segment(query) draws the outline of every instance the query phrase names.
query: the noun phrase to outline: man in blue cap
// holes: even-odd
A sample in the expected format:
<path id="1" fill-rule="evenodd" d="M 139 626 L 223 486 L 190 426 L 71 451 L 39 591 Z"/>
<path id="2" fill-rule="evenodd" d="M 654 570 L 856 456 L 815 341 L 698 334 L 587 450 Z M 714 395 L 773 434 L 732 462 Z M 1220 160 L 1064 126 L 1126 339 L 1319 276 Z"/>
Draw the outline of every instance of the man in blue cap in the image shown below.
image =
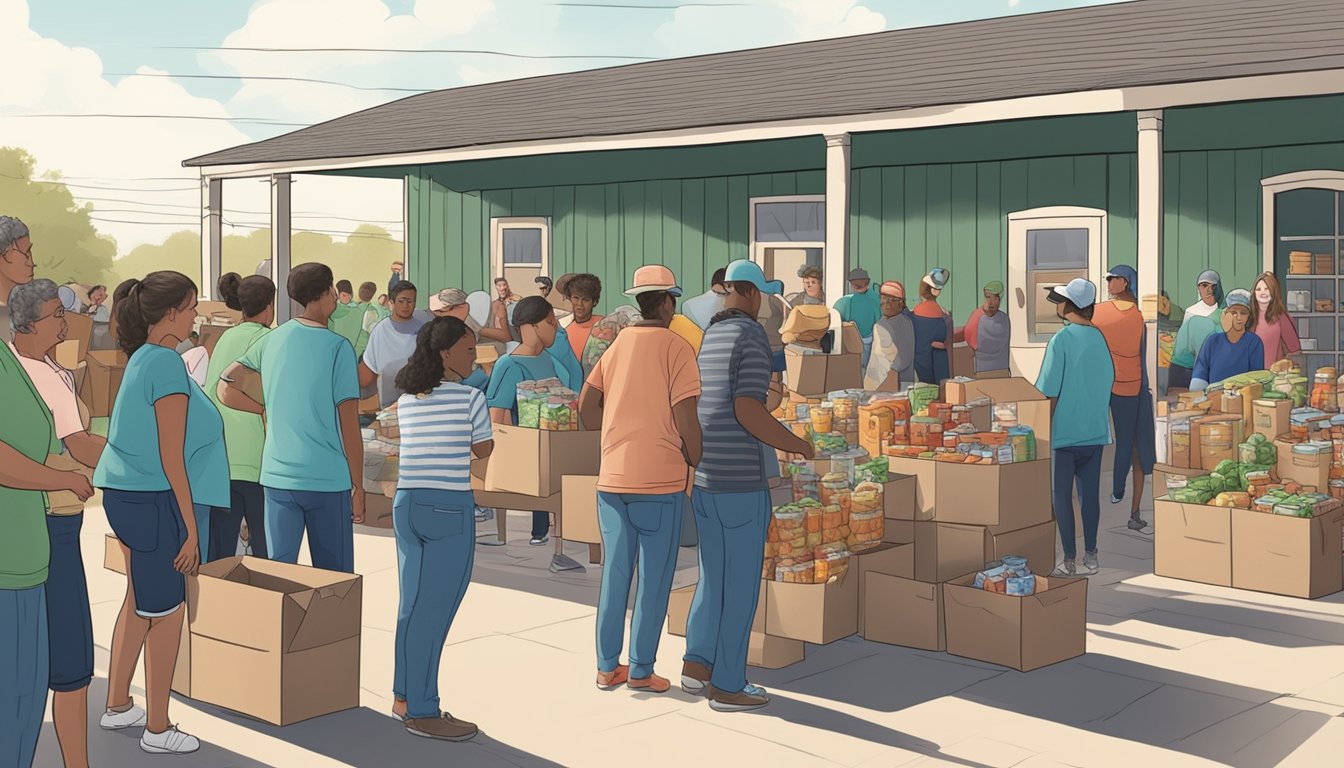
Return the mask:
<path id="1" fill-rule="evenodd" d="M 1085 548 L 1083 572 L 1094 575 L 1098 570 L 1097 536 L 1100 512 L 1100 474 L 1104 447 L 1111 442 L 1108 414 L 1114 369 L 1105 338 L 1092 322 L 1095 310 L 1096 286 L 1081 277 L 1048 289 L 1047 299 L 1056 305 L 1057 315 L 1066 325 L 1051 337 L 1035 387 L 1052 400 L 1051 442 L 1052 454 L 1052 499 L 1065 558 L 1055 573 L 1066 576 L 1076 575 L 1076 544 L 1072 492 L 1075 484 L 1080 498 Z"/>
<path id="2" fill-rule="evenodd" d="M 699 535 L 700 579 L 688 618 L 686 651 L 681 681 L 683 690 L 695 694 L 706 692 L 715 711 L 744 711 L 768 705 L 766 691 L 746 681 L 748 641 L 757 603 L 770 507 L 763 445 L 811 459 L 813 452 L 811 444 L 795 435 L 769 413 L 783 393 L 771 383 L 771 353 L 766 333 L 756 318 L 766 295 L 778 295 L 784 289 L 780 281 L 767 281 L 759 266 L 749 260 L 736 260 L 725 269 L 725 309 L 713 317 L 699 353 L 702 391 L 697 410 L 702 432 L 703 455 L 695 473 L 692 501 Z"/>

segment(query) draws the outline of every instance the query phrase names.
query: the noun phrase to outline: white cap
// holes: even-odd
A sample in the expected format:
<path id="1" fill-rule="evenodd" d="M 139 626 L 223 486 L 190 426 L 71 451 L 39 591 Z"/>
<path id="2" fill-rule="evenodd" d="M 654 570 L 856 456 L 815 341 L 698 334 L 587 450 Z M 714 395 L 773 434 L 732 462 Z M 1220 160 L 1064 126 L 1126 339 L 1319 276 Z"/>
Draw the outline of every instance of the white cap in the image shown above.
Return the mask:
<path id="1" fill-rule="evenodd" d="M 1065 285 L 1057 285 L 1049 289 L 1050 293 L 1048 299 L 1055 303 L 1061 303 L 1066 299 L 1081 309 L 1091 306 L 1095 303 L 1097 290 L 1094 284 L 1083 278 L 1075 278 Z"/>

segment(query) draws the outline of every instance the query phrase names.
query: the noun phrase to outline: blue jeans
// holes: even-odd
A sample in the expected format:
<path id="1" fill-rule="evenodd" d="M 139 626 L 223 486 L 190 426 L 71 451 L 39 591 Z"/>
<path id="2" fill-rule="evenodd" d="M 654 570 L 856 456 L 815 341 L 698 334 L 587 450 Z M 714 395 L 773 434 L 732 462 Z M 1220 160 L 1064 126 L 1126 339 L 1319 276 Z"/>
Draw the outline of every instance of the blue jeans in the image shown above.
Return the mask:
<path id="1" fill-rule="evenodd" d="M 214 508 L 210 521 L 210 561 L 236 555 L 242 521 L 246 518 L 249 528 L 249 546 L 254 557 L 267 558 L 268 554 L 266 543 L 264 510 L 265 498 L 262 486 L 254 481 L 231 480 L 231 506 L 227 508 Z"/>
<path id="2" fill-rule="evenodd" d="M 631 679 L 643 679 L 652 675 L 674 575 L 685 497 L 685 493 L 659 494 L 618 494 L 598 491 L 598 517 L 604 553 L 604 560 L 596 624 L 596 647 L 599 672 L 611 672 L 617 668 L 623 645 L 626 608 L 637 559 L 639 576 L 631 624 L 629 658 Z"/>
<path id="3" fill-rule="evenodd" d="M 91 613 L 80 540 L 83 517 L 83 513 L 66 516 L 48 515 L 46 519 L 51 546 L 51 555 L 45 594 L 47 602 L 49 649 L 49 686 L 51 691 L 62 692 L 78 691 L 89 685 L 94 673 L 94 650 Z"/>
<path id="4" fill-rule="evenodd" d="M 700 663 L 712 669 L 711 683 L 715 689 L 730 693 L 740 692 L 746 687 L 746 663 L 749 637 L 757 606 L 770 508 L 769 492 L 716 493 L 695 487 L 692 498 L 699 533 L 700 579 L 690 609 L 687 628 L 685 660 Z"/>
<path id="5" fill-rule="evenodd" d="M 351 496 L 349 491 L 332 492 L 294 491 L 266 487 L 265 492 L 265 527 L 270 560 L 296 564 L 305 529 L 308 533 L 310 558 L 315 568 L 353 573 L 353 530 Z"/>
<path id="6" fill-rule="evenodd" d="M 24 589 L 0 589 L 0 766 L 31 766 L 45 714 L 49 677 L 49 645 L 45 585 Z"/>
<path id="7" fill-rule="evenodd" d="M 1074 446 L 1054 449 L 1052 467 L 1053 487 L 1052 500 L 1066 561 L 1076 559 L 1076 533 L 1073 514 L 1072 491 L 1075 484 L 1080 498 L 1085 551 L 1096 552 L 1100 512 L 1100 477 L 1104 445 L 1089 446 Z"/>
<path id="8" fill-rule="evenodd" d="M 127 491 L 103 488 L 103 507 L 109 523 L 117 537 L 131 551 L 128 569 L 137 615 L 146 618 L 157 618 L 171 614 L 184 603 L 186 595 L 185 577 L 174 567 L 174 560 L 187 538 L 186 527 L 173 491 Z"/>
<path id="9" fill-rule="evenodd" d="M 1110 407 L 1115 436 L 1113 495 L 1119 497 L 1124 494 L 1128 477 L 1136 458 L 1143 475 L 1151 475 L 1156 462 L 1155 429 L 1154 411 L 1150 392 L 1144 386 L 1136 396 L 1111 395 Z"/>
<path id="10" fill-rule="evenodd" d="M 872 336 L 861 339 L 862 348 L 861 363 L 861 370 L 866 372 L 870 360 L 873 341 Z"/>
<path id="11" fill-rule="evenodd" d="M 395 638 L 394 696 L 407 702 L 407 715 L 413 718 L 437 718 L 440 713 L 438 681 L 440 659 L 449 629 L 469 584 L 474 558 L 474 497 L 470 491 L 412 489 L 396 491 L 393 507 L 393 528 L 397 547 L 400 599 Z"/>

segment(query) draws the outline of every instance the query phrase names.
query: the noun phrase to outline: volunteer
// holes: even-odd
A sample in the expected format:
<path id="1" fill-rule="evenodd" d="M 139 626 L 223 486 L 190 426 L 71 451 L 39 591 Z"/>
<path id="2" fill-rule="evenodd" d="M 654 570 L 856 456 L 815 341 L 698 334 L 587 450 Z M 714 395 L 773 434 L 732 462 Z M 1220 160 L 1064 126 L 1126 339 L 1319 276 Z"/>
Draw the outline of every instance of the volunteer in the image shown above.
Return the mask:
<path id="1" fill-rule="evenodd" d="M 1226 295 L 1227 307 L 1222 311 L 1224 332 L 1211 334 L 1205 341 L 1196 358 L 1190 388 L 1194 390 L 1203 390 L 1230 377 L 1261 369 L 1265 356 L 1263 343 L 1255 331 L 1255 316 L 1251 307 L 1253 300 L 1251 294 L 1243 289 L 1235 289 Z"/>
<path id="2" fill-rule="evenodd" d="M 868 390 L 898 391 L 907 385 L 916 382 L 914 366 L 914 329 L 909 311 L 905 304 L 905 291 L 903 285 L 896 281 L 888 281 L 881 284 L 880 291 L 882 318 L 874 325 L 872 354 L 865 372 L 864 388 Z"/>
<path id="3" fill-rule="evenodd" d="M 558 286 L 562 297 L 570 304 L 572 311 L 571 320 L 565 330 L 567 341 L 576 359 L 582 360 L 583 352 L 594 326 L 604 317 L 593 313 L 601 298 L 601 281 L 597 276 L 587 272 L 563 276 Z"/>
<path id="4" fill-rule="evenodd" d="M 1066 285 L 1048 288 L 1047 299 L 1056 305 L 1056 314 L 1066 324 L 1049 339 L 1036 387 L 1051 400 L 1052 500 L 1065 559 L 1054 573 L 1068 577 L 1077 574 L 1073 492 L 1075 485 L 1080 500 L 1085 552 L 1082 569 L 1085 574 L 1095 574 L 1099 570 L 1097 541 L 1100 513 L 1100 477 L 1104 446 L 1111 442 L 1107 412 L 1115 376 L 1107 341 L 1091 321 L 1095 312 L 1096 286 L 1082 278 L 1075 278 Z"/>
<path id="5" fill-rule="evenodd" d="M 511 314 L 520 298 L 512 292 L 508 280 L 502 276 L 494 279 L 493 283 L 497 296 L 491 303 L 490 307 L 491 327 L 508 333 L 512 323 Z"/>
<path id="6" fill-rule="evenodd" d="M 913 308 L 911 316 L 915 334 L 915 348 L 914 365 L 919 382 L 938 384 L 950 376 L 948 345 L 953 340 L 953 330 L 950 314 L 938 304 L 938 298 L 950 280 L 950 273 L 946 268 L 936 267 L 922 278 L 919 290 L 921 301 Z"/>
<path id="7" fill-rule="evenodd" d="M 1119 504 L 1124 499 L 1126 482 L 1132 466 L 1134 485 L 1128 529 L 1142 531 L 1148 523 L 1141 519 L 1139 509 L 1147 476 L 1152 474 L 1156 459 L 1155 416 L 1146 367 L 1146 327 L 1134 293 L 1137 282 L 1137 271 L 1129 265 L 1118 265 L 1106 273 L 1105 278 L 1110 301 L 1098 304 L 1092 322 L 1105 338 L 1111 357 L 1115 378 L 1110 397 L 1110 410 L 1115 439 L 1112 504 Z"/>
<path id="8" fill-rule="evenodd" d="M 230 504 L 228 459 L 224 441 L 223 422 L 213 402 L 189 377 L 173 347 L 189 335 L 197 315 L 197 286 L 182 273 L 157 270 L 141 280 L 126 280 L 114 292 L 118 344 L 129 357 L 111 414 L 106 445 L 92 483 L 103 491 L 103 505 L 109 522 L 128 558 L 128 593 L 121 612 L 134 612 L 139 619 L 126 618 L 127 634 L 114 635 L 109 676 L 108 708 L 102 726 L 127 728 L 134 713 L 129 693 L 130 680 L 143 643 L 145 653 L 147 722 L 139 745 L 146 753 L 177 754 L 197 751 L 200 742 L 171 724 L 168 717 L 170 690 L 185 614 L 186 575 L 195 575 L 207 549 L 210 508 Z"/>
<path id="9" fill-rule="evenodd" d="M 83 517 L 82 505 L 71 509 L 49 508 L 45 523 L 50 541 L 50 561 L 45 589 L 49 661 L 48 686 L 53 694 L 53 720 L 66 768 L 87 768 L 87 731 L 88 687 L 94 675 L 94 648 L 90 607 L 80 540 Z M 52 355 L 67 333 L 66 312 L 54 281 L 39 279 L 15 288 L 8 298 L 14 333 L 13 351 L 52 417 L 58 442 L 55 452 L 64 454 L 63 465 L 74 469 L 75 462 L 91 471 L 96 466 L 107 441 L 89 432 L 81 412 L 73 374 L 56 363 Z"/>
<path id="10" fill-rule="evenodd" d="M 660 264 L 637 268 L 627 295 L 635 297 L 642 319 L 622 331 L 594 366 L 582 393 L 579 406 L 585 429 L 601 431 L 601 464 L 597 484 L 597 506 L 604 557 L 596 620 L 597 686 L 606 691 L 625 684 L 630 690 L 663 693 L 670 689 L 670 682 L 653 671 L 677 561 L 689 469 L 701 461 L 701 429 L 696 410 L 701 385 L 696 360 L 689 343 L 668 329 L 681 291 L 671 270 Z M 620 664 L 626 611 L 637 562 L 640 575 L 630 627 L 629 665 Z"/>
<path id="11" fill-rule="evenodd" d="M 1191 389 L 1191 378 L 1198 354 L 1207 338 L 1220 330 L 1222 307 L 1224 295 L 1219 274 L 1213 270 L 1204 270 L 1197 279 L 1199 301 L 1184 310 L 1184 318 L 1176 337 L 1168 375 L 1168 389 Z"/>
<path id="12" fill-rule="evenodd" d="M 494 444 L 485 395 L 460 382 L 474 371 L 476 337 L 460 318 L 443 315 L 432 320 L 418 331 L 415 351 L 395 379 L 399 389 L 400 469 L 393 506 L 393 529 L 396 542 L 400 597 L 395 637 L 394 713 L 403 719 L 408 733 L 448 741 L 464 741 L 477 735 L 478 727 L 440 710 L 439 665 L 446 638 L 470 581 L 474 557 L 475 528 L 472 515 L 475 508 L 469 469 L 472 457 L 488 457 Z"/>
<path id="13" fill-rule="evenodd" d="M 854 268 L 847 276 L 852 292 L 837 299 L 835 306 L 842 322 L 851 322 L 855 324 L 861 338 L 862 346 L 861 366 L 866 370 L 870 358 L 873 342 L 873 326 L 881 315 L 880 302 L 877 292 L 871 291 L 871 279 L 868 272 L 862 268 Z"/>
<path id="14" fill-rule="evenodd" d="M 252 556 L 268 558 L 265 524 L 265 496 L 261 480 L 262 459 L 265 431 L 261 415 L 226 407 L 221 396 L 221 377 L 256 341 L 269 333 L 275 314 L 276 286 L 269 277 L 255 275 L 242 278 L 236 273 L 228 273 L 220 278 L 218 286 L 220 296 L 229 308 L 242 313 L 242 322 L 224 332 L 217 342 L 207 370 L 205 391 L 219 409 L 223 422 L 230 474 L 230 504 L 213 512 L 211 517 L 209 559 L 215 560 L 236 554 L 242 522 L 247 521 Z"/>
<path id="15" fill-rule="evenodd" d="M 711 320 L 723 307 L 723 299 L 726 294 L 726 290 L 723 285 L 725 269 L 719 268 L 712 275 L 709 288 L 705 293 L 688 299 L 682 303 L 682 313 L 703 330 L 707 330 Z"/>
<path id="16" fill-rule="evenodd" d="M 413 352 L 417 333 L 431 315 L 416 310 L 417 290 L 413 283 L 402 281 L 395 286 L 390 294 L 393 308 L 391 316 L 373 326 L 367 346 L 358 366 L 358 383 L 360 387 L 367 387 L 377 382 L 379 406 L 385 408 L 395 402 L 399 396 L 394 378 Z"/>
<path id="17" fill-rule="evenodd" d="M 306 263 L 291 270 L 286 283 L 289 298 L 303 306 L 302 314 L 256 340 L 236 363 L 224 370 L 219 398 L 228 407 L 266 416 L 266 428 L 260 477 L 265 497 L 265 532 L 270 559 L 295 564 L 306 531 L 311 562 L 314 567 L 351 573 L 354 567 L 352 522 L 364 521 L 363 449 L 358 416 L 359 383 L 353 351 L 347 341 L 326 328 L 337 301 L 330 268 L 319 263 Z"/>
<path id="18" fill-rule="evenodd" d="M 738 259 L 727 266 L 725 310 L 713 319 L 698 361 L 703 382 L 698 414 L 703 437 L 703 457 L 696 469 L 692 498 L 700 541 L 699 556 L 700 580 L 689 612 L 681 686 L 686 693 L 706 693 L 715 711 L 755 710 L 769 704 L 768 692 L 746 680 L 748 643 L 758 600 L 766 534 L 771 511 L 764 445 L 811 459 L 813 450 L 809 442 L 796 436 L 771 415 L 783 392 L 771 385 L 770 352 L 764 331 L 756 321 L 764 295 L 778 295 L 784 286 L 778 281 L 767 281 L 758 264 Z"/>
<path id="19" fill-rule="evenodd" d="M 8 317 L 7 301 L 14 287 L 30 282 L 34 276 L 33 244 L 28 228 L 18 219 L 6 216 L 0 216 L 0 341 L 7 342 L 12 341 L 13 332 Z"/>
<path id="20" fill-rule="evenodd" d="M 972 311 L 964 328 L 959 333 L 974 352 L 976 373 L 1008 370 L 1011 338 L 1011 326 L 1007 313 L 1001 311 L 1001 298 L 1005 284 L 996 280 L 986 284 L 983 289 L 983 304 Z"/>
<path id="21" fill-rule="evenodd" d="M 1259 276 L 1254 285 L 1254 317 L 1252 326 L 1256 334 L 1261 340 L 1265 352 L 1263 370 L 1269 370 L 1273 363 L 1302 352 L 1295 321 L 1287 311 L 1285 307 L 1279 282 L 1273 272 L 1266 271 Z"/>
<path id="22" fill-rule="evenodd" d="M 337 282 L 338 301 L 337 306 L 329 322 L 329 329 L 348 340 L 355 349 L 360 349 L 365 343 L 360 339 L 364 334 L 365 307 L 354 299 L 353 288 L 349 280 L 341 280 Z"/>
<path id="23" fill-rule="evenodd" d="M 802 280 L 803 290 L 789 295 L 786 299 L 791 308 L 803 305 L 826 305 L 822 282 L 823 274 L 820 268 L 808 265 L 800 267 L 797 274 Z"/>

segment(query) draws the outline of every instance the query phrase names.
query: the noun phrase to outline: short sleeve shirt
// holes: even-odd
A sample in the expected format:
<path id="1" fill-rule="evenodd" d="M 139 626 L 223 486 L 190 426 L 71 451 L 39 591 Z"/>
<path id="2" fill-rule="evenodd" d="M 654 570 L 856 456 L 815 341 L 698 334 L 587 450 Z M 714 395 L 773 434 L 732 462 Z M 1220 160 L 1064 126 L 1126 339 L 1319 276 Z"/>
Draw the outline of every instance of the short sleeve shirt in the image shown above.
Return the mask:
<path id="1" fill-rule="evenodd" d="M 271 330 L 255 322 L 246 322 L 225 331 L 218 340 L 208 365 L 204 390 L 219 409 L 223 421 L 231 479 L 259 484 L 265 434 L 261 416 L 228 408 L 217 400 L 218 385 L 224 371 L 236 363 L 255 342 Z"/>
<path id="2" fill-rule="evenodd" d="M 399 475 L 397 485 L 398 489 L 425 489 L 471 492 L 470 462 L 472 446 L 492 439 L 492 430 L 484 394 L 477 389 L 455 382 L 445 382 L 426 395 L 403 394 L 398 401 L 400 440 Z"/>
<path id="3" fill-rule="evenodd" d="M 517 385 L 526 381 L 537 381 L 549 378 L 559 378 L 559 371 L 554 357 L 547 353 L 535 356 L 526 356 L 507 354 L 500 358 L 493 366 L 486 393 L 488 407 L 509 410 L 514 424 L 518 424 Z"/>
<path id="4" fill-rule="evenodd" d="M 79 407 L 73 375 L 48 356 L 41 360 L 35 360 L 21 356 L 11 344 L 11 350 L 22 365 L 53 417 L 56 431 L 56 437 L 61 440 L 85 430 Z"/>
<path id="5" fill-rule="evenodd" d="M 402 393 L 395 384 L 396 376 L 406 364 L 415 349 L 417 332 L 429 319 L 417 312 L 409 321 L 399 322 L 390 317 L 378 322 L 370 333 L 368 342 L 362 357 L 364 364 L 378 376 L 378 393 L 381 406 L 385 407 L 395 402 Z"/>
<path id="6" fill-rule="evenodd" d="M 1052 448 L 1105 445 L 1110 443 L 1109 416 L 1110 395 L 1114 380 L 1114 369 L 1109 350 L 1101 332 L 1095 327 L 1069 323 L 1054 335 L 1048 344 L 1036 386 L 1047 397 L 1058 398 L 1052 419 L 1050 440 Z"/>
<path id="7" fill-rule="evenodd" d="M 771 353 L 765 332 L 759 323 L 742 313 L 733 313 L 712 323 L 705 336 L 698 360 L 702 384 L 702 394 L 698 404 L 698 414 L 703 436 L 703 458 L 695 473 L 695 486 L 714 492 L 751 492 L 765 489 L 767 484 L 762 443 L 738 423 L 735 411 L 735 400 L 742 396 L 766 402 L 772 368 Z"/>
<path id="8" fill-rule="evenodd" d="M 47 506 L 43 492 L 0 487 L 0 576 L 0 589 L 17 590 L 38 586 L 47 580 L 49 563 L 49 539 L 45 514 Z M 48 455 L 61 451 L 55 437 L 52 416 L 8 345 L 0 344 L 0 402 L 4 402 L 4 418 L 0 420 L 0 440 L 34 462 L 44 463 Z"/>

